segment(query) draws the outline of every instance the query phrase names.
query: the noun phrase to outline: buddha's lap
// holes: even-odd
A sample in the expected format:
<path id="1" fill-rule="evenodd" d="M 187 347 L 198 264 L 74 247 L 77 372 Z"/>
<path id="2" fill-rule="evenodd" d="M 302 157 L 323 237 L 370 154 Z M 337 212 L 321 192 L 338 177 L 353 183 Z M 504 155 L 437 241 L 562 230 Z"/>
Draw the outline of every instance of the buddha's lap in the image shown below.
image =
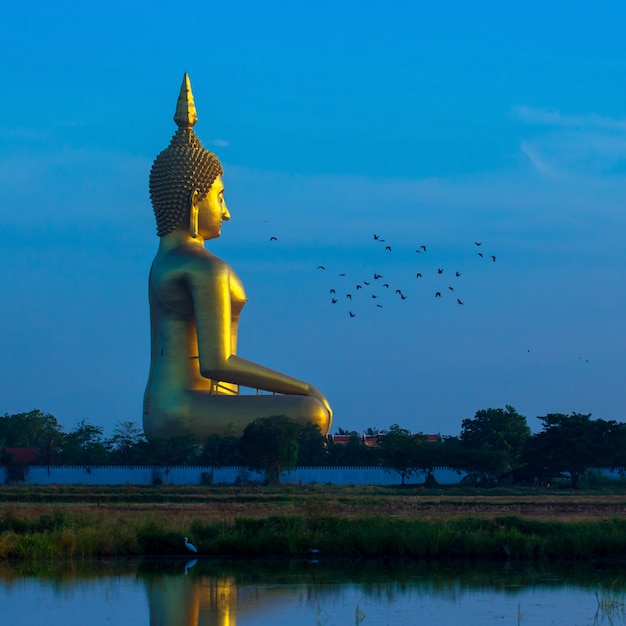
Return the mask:
<path id="1" fill-rule="evenodd" d="M 152 398 L 149 412 L 144 415 L 144 429 L 149 436 L 166 437 L 189 433 L 202 437 L 215 433 L 241 433 L 247 425 L 257 419 L 275 416 L 285 416 L 302 425 L 313 423 L 319 426 L 322 434 L 326 435 L 330 427 L 330 417 L 324 406 L 314 397 L 294 395 L 217 395 L 199 391 L 185 392 L 183 401 L 160 403 L 157 398 Z"/>

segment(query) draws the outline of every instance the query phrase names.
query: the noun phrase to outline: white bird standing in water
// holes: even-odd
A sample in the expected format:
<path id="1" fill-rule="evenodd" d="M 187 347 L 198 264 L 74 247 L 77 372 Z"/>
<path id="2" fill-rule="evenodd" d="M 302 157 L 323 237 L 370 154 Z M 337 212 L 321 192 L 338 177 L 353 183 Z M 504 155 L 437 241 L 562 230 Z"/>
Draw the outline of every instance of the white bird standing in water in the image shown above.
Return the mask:
<path id="1" fill-rule="evenodd" d="M 190 552 L 197 553 L 198 551 L 196 547 L 192 544 L 189 542 L 187 537 L 184 537 L 184 540 L 185 546 Z"/>

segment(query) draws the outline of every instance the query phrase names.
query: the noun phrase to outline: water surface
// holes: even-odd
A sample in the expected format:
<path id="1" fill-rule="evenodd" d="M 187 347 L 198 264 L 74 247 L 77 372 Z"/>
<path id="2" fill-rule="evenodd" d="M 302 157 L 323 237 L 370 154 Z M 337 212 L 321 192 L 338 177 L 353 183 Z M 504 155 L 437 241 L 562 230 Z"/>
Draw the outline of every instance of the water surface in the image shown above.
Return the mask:
<path id="1" fill-rule="evenodd" d="M 326 626 L 351 624 L 364 625 L 458 624 L 484 626 L 493 624 L 626 625 L 626 583 L 622 564 L 594 565 L 590 563 L 532 567 L 512 564 L 436 563 L 325 562 L 268 560 L 264 561 L 170 560 L 153 560 L 27 563 L 0 566 L 0 602 L 2 623 L 42 624 L 46 626 L 125 624 L 152 626 L 250 626 L 271 625 Z"/>

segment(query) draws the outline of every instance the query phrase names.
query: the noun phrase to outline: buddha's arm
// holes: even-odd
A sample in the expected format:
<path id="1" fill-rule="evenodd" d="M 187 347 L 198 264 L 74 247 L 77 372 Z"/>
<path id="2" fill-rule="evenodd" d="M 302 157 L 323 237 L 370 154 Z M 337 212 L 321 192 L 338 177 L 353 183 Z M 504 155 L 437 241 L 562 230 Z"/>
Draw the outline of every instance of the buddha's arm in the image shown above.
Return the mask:
<path id="1" fill-rule="evenodd" d="M 228 267 L 224 266 L 214 270 L 211 280 L 202 280 L 197 276 L 190 276 L 190 287 L 193 299 L 197 330 L 200 370 L 202 375 L 210 379 L 283 394 L 314 396 L 319 400 L 331 411 L 327 401 L 316 388 L 303 381 L 240 357 L 234 353 L 231 313 L 231 302 Z"/>
<path id="2" fill-rule="evenodd" d="M 231 330 L 230 334 L 231 340 L 230 347 L 232 354 L 236 354 L 237 350 L 238 332 L 239 315 L 235 316 L 232 316 L 231 321 Z"/>

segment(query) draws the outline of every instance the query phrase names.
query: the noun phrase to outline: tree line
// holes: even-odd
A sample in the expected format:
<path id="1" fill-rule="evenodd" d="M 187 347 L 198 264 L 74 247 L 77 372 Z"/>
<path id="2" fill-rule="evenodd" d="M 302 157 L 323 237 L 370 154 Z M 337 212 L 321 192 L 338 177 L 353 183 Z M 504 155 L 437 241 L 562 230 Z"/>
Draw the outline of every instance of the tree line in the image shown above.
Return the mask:
<path id="1" fill-rule="evenodd" d="M 440 436 L 434 442 L 421 433 L 415 434 L 395 423 L 387 429 L 367 428 L 367 441 L 355 431 L 339 431 L 348 438 L 340 443 L 323 436 L 316 425 L 300 426 L 282 415 L 260 419 L 248 425 L 241 437 L 233 434 L 211 435 L 201 445 L 190 436 L 147 441 L 139 425 L 131 421 L 121 421 L 114 427 L 112 437 L 106 438 L 101 427 L 82 420 L 71 432 L 66 432 L 53 415 L 37 410 L 0 417 L 0 463 L 10 466 L 15 465 L 9 448 L 35 448 L 39 465 L 161 465 L 245 466 L 265 473 L 269 481 L 280 482 L 280 473 L 298 466 L 382 466 L 398 473 L 402 485 L 411 476 L 419 474 L 427 485 L 435 483 L 434 468 L 451 467 L 464 475 L 464 482 L 476 485 L 492 485 L 502 482 L 547 483 L 556 477 L 567 475 L 572 487 L 577 487 L 581 476 L 591 467 L 626 468 L 626 424 L 592 417 L 589 413 L 551 413 L 537 418 L 541 424 L 541 430 L 533 434 L 525 417 L 508 405 L 504 408 L 478 410 L 474 417 L 462 421 L 460 434 L 456 436 Z"/>

